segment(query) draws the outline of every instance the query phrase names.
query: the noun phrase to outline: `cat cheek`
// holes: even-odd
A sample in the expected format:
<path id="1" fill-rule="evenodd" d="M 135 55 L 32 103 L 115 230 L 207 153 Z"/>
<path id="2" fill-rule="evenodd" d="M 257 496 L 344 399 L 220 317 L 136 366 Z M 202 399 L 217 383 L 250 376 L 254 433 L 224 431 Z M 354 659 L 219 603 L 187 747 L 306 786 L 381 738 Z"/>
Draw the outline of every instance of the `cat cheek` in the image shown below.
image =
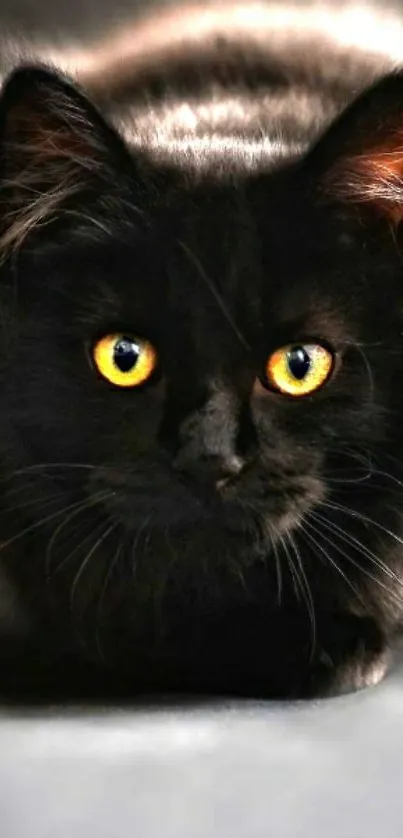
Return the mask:
<path id="1" fill-rule="evenodd" d="M 161 379 L 142 392 L 132 391 L 112 391 L 117 400 L 122 400 L 123 414 L 116 410 L 113 432 L 111 439 L 112 446 L 116 444 L 116 434 L 128 462 L 135 464 L 137 458 L 152 453 L 160 446 L 161 428 L 163 424 L 166 395 L 166 383 Z"/>

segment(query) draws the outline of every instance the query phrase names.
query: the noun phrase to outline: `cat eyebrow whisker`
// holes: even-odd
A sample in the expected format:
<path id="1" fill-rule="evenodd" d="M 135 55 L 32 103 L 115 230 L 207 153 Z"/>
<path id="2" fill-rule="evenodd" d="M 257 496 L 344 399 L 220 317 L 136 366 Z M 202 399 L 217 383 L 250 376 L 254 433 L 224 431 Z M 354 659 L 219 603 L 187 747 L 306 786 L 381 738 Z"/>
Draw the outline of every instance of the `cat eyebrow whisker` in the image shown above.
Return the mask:
<path id="1" fill-rule="evenodd" d="M 245 348 L 250 351 L 251 347 L 237 326 L 225 302 L 212 281 L 207 274 L 198 258 L 182 240 L 177 240 L 179 245 L 191 263 L 196 269 L 197 273 L 207 286 L 215 299 L 218 306 L 221 310 L 225 318 L 240 341 Z"/>
<path id="2" fill-rule="evenodd" d="M 374 401 L 375 389 L 375 384 L 372 369 L 369 361 L 365 351 L 359 344 L 356 344 L 356 348 L 361 356 L 367 371 L 369 383 L 370 391 L 370 397 L 372 401 Z"/>

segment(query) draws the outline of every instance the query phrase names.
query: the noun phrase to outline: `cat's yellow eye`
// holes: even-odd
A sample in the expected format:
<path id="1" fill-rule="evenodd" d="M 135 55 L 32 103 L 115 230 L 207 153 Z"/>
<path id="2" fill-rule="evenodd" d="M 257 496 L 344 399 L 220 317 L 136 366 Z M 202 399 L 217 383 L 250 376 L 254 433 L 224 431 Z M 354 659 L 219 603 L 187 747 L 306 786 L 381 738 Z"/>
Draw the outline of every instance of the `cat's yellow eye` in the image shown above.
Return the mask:
<path id="1" fill-rule="evenodd" d="M 97 369 L 106 380 L 118 387 L 127 388 L 133 388 L 145 383 L 151 376 L 157 365 L 157 354 L 152 344 L 146 340 L 134 336 L 121 333 L 105 335 L 96 343 L 93 349 L 93 356 Z"/>
<path id="2" fill-rule="evenodd" d="M 332 371 L 334 363 L 334 356 L 330 351 L 320 344 L 306 344 L 287 345 L 275 351 L 269 358 L 266 365 L 265 376 L 267 384 L 274 389 L 284 394 L 297 397 L 307 395 L 319 389 L 328 379 Z"/>

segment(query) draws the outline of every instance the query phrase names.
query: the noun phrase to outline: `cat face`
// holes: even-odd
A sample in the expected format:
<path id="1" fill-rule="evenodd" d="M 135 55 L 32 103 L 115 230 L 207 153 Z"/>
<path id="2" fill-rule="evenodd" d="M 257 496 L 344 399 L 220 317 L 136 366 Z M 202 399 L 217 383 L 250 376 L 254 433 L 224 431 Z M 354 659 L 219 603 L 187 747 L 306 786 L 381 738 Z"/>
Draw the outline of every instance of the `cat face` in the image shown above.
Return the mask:
<path id="1" fill-rule="evenodd" d="M 358 584 L 369 599 L 380 592 L 367 584 L 376 573 L 367 544 L 368 521 L 384 515 L 371 540 L 390 529 L 391 499 L 395 497 L 403 400 L 400 394 L 401 291 L 399 255 L 386 221 L 398 216 L 378 147 L 355 159 L 355 108 L 366 113 L 366 101 L 355 106 L 300 166 L 236 183 L 190 183 L 173 172 L 152 170 L 145 159 L 135 159 L 81 94 L 47 71 L 27 70 L 15 74 L 2 97 L 2 252 L 1 448 L 5 474 L 3 500 L 4 537 L 17 546 L 22 530 L 36 558 L 32 575 L 51 580 L 46 593 L 67 613 L 72 604 L 86 614 L 100 607 L 129 623 L 162 588 L 174 601 L 230 597 L 257 596 L 274 609 L 281 597 L 306 600 L 313 595 L 323 608 L 330 602 L 359 604 L 353 588 Z M 384 191 L 380 197 L 374 186 L 379 165 L 383 165 Z"/>

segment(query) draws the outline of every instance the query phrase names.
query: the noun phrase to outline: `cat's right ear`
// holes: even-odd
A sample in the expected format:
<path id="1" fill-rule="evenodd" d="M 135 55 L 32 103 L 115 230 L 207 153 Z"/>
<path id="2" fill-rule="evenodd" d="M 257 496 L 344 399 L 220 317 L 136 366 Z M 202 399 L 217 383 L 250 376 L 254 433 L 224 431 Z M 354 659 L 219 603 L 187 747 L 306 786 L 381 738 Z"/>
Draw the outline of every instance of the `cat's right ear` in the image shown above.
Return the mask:
<path id="1" fill-rule="evenodd" d="M 387 76 L 360 95 L 329 128 L 310 153 L 305 162 L 309 166 L 321 198 L 328 202 L 352 208 L 364 222 L 382 218 L 395 228 L 403 219 L 403 72 L 397 72 Z"/>
<path id="2" fill-rule="evenodd" d="M 130 155 L 115 131 L 106 122 L 84 93 L 63 77 L 45 68 L 25 67 L 14 71 L 4 86 L 0 100 L 0 256 L 18 247 L 36 232 L 56 221 L 68 222 L 73 216 L 97 219 L 97 214 L 102 214 L 102 204 L 106 199 L 110 209 L 117 186 L 118 173 L 132 166 Z M 89 211 L 79 213 L 84 203 Z"/>

